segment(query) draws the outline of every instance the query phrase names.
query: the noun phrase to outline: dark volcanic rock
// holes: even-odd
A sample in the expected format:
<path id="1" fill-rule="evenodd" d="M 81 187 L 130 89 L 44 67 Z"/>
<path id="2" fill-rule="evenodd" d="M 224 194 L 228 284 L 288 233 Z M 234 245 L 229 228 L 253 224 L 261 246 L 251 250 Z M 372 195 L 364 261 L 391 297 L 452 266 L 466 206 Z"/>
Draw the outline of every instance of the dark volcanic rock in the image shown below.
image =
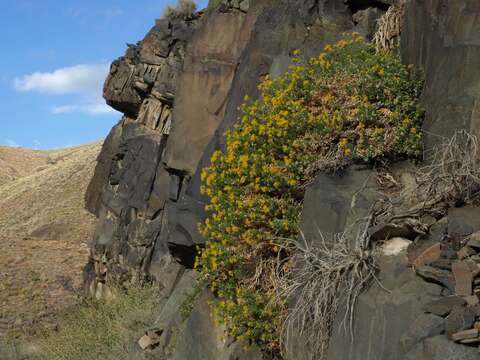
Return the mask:
<path id="1" fill-rule="evenodd" d="M 320 239 L 320 232 L 328 237 L 329 235 L 343 231 L 346 227 L 353 224 L 356 220 L 367 216 L 373 202 L 378 196 L 375 180 L 375 172 L 368 169 L 357 169 L 357 172 L 351 169 L 333 175 L 327 174 L 319 174 L 312 185 L 307 189 L 303 206 L 301 228 L 306 239 L 313 242 L 317 239 Z"/>
<path id="2" fill-rule="evenodd" d="M 480 78 L 480 25 L 480 2 L 473 0 L 439 1 L 412 0 L 407 2 L 407 10 L 402 37 L 402 53 L 405 62 L 415 64 L 424 69 L 426 78 L 426 84 L 422 97 L 427 113 L 424 129 L 426 133 L 425 142 L 427 149 L 444 137 L 450 137 L 456 130 L 463 129 L 471 131 L 478 136 L 480 129 L 480 89 L 478 85 Z"/>
<path id="3" fill-rule="evenodd" d="M 480 230 L 480 207 L 467 206 L 465 207 L 457 208 L 453 208 L 449 210 L 448 215 L 448 232 L 450 236 L 457 237 L 463 237 L 471 234 L 479 230 Z"/>
<path id="4" fill-rule="evenodd" d="M 441 253 L 441 245 L 439 242 L 431 241 L 419 241 L 413 243 L 408 247 L 407 252 L 409 262 L 413 265 L 417 267 L 430 264 L 440 259 Z"/>
<path id="5" fill-rule="evenodd" d="M 416 269 L 418 275 L 428 281 L 443 285 L 445 287 L 453 293 L 455 289 L 455 281 L 453 276 L 450 271 L 443 270 L 429 266 L 424 265 Z"/>
<path id="6" fill-rule="evenodd" d="M 239 58 L 247 43 L 256 17 L 255 11 L 246 15 L 241 12 L 212 12 L 206 15 L 202 26 L 196 31 L 189 44 L 181 74 L 178 81 L 178 91 L 176 96 L 173 116 L 174 120 L 165 155 L 165 162 L 168 167 L 187 173 L 193 174 L 205 149 L 223 117 L 228 94 L 234 74 L 239 62 Z"/>
<path id="7" fill-rule="evenodd" d="M 422 306 L 436 298 L 440 295 L 441 290 L 440 286 L 428 283 L 416 276 L 414 271 L 409 265 L 405 255 L 399 255 L 379 258 L 379 279 L 383 287 L 391 291 L 390 293 L 381 288 L 377 283 L 372 284 L 371 288 L 359 297 L 355 314 L 354 336 L 352 340 L 341 324 L 344 315 L 343 311 L 340 312 L 335 323 L 327 359 L 332 360 L 341 360 L 345 359 L 354 360 L 405 360 L 404 356 L 416 343 L 429 336 L 437 334 L 443 330 L 443 319 L 432 316 L 423 317 Z"/>
<path id="8" fill-rule="evenodd" d="M 435 315 L 429 314 L 420 314 L 414 321 L 411 325 L 407 332 L 402 336 L 400 341 L 403 349 L 412 349 L 416 344 L 421 342 L 424 340 L 434 336 L 442 334 L 445 330 L 445 320 L 441 317 Z"/>
<path id="9" fill-rule="evenodd" d="M 178 359 L 255 359 L 261 357 L 255 349 L 250 353 L 242 352 L 237 341 L 228 346 L 213 338 L 220 330 L 213 324 L 205 297 L 198 302 L 185 327 L 180 327 L 179 305 L 195 284 L 187 267 L 191 267 L 196 247 L 204 242 L 196 225 L 205 218 L 204 204 L 209 200 L 200 194 L 200 172 L 208 164 L 212 151 L 226 147 L 224 133 L 237 121 L 244 96 L 258 97 L 257 83 L 267 74 L 278 76 L 288 69 L 293 49 L 300 49 L 306 57 L 317 56 L 326 44 L 339 40 L 344 32 L 357 31 L 371 37 L 375 21 L 393 1 L 302 0 L 257 1 L 222 0 L 217 9 L 211 9 L 191 19 L 160 19 L 142 41 L 129 47 L 124 56 L 113 62 L 103 90 L 107 103 L 126 115 L 112 130 L 99 157 L 96 171 L 86 195 L 86 207 L 99 217 L 91 259 L 86 271 L 87 287 L 91 294 L 103 295 L 111 285 L 149 277 L 160 283 L 167 295 L 157 325 L 162 328 L 162 344 L 156 349 L 159 358 L 165 357 L 165 346 L 177 344 L 176 350 L 168 356 Z M 402 42 L 402 55 L 406 63 L 418 64 L 426 73 L 426 83 L 423 101 L 428 111 L 425 124 L 427 150 L 435 143 L 436 135 L 448 136 L 457 129 L 466 129 L 480 135 L 480 71 L 480 8 L 476 0 L 443 1 L 409 0 Z M 328 359 L 377 360 L 418 359 L 422 360 L 473 359 L 471 349 L 448 342 L 444 336 L 436 336 L 443 328 L 443 320 L 433 315 L 423 315 L 422 306 L 440 297 L 441 287 L 418 278 L 403 254 L 380 260 L 379 277 L 385 287 L 392 290 L 391 295 L 376 284 L 360 297 L 356 312 L 355 339 L 353 344 L 345 334 L 333 333 Z M 379 198 L 373 169 L 353 167 L 337 174 L 319 174 L 305 195 L 302 228 L 308 240 L 316 241 L 319 230 L 325 234 L 343 231 L 360 217 L 367 215 L 371 205 Z M 436 223 L 430 222 L 430 239 L 442 243 L 441 259 L 417 270 L 425 278 L 454 290 L 453 276 L 447 263 L 458 255 L 444 244 L 447 233 L 457 240 L 480 229 L 480 213 L 477 208 L 450 209 L 447 217 Z M 387 224 L 379 227 L 373 236 L 376 241 L 399 235 L 413 239 L 419 234 L 413 229 Z M 445 320 L 449 332 L 472 319 L 469 313 L 440 309 L 430 305 L 430 312 L 450 316 Z M 300 348 L 295 359 L 310 359 L 308 349 Z M 181 330 L 181 336 L 174 340 L 174 328 Z M 437 257 L 436 249 L 425 264 Z"/>
<path id="10" fill-rule="evenodd" d="M 101 253 L 93 253 L 94 259 L 107 255 L 106 270 L 103 274 L 97 274 L 97 279 L 108 284 L 110 280 L 120 283 L 136 272 L 146 273 L 156 250 L 168 255 L 166 231 L 168 224 L 163 210 L 169 197 L 170 177 L 177 178 L 179 174 L 170 174 L 163 165 L 162 160 L 172 121 L 172 105 L 176 90 L 177 77 L 182 65 L 187 43 L 197 26 L 198 18 L 187 21 L 163 19 L 159 21 L 139 44 L 130 46 L 125 56 L 114 62 L 105 84 L 104 96 L 110 105 L 126 114 L 122 120 L 111 132 L 100 155 L 95 174 L 86 196 L 86 204 L 89 210 L 95 212 L 99 218 L 95 239 L 95 244 L 106 246 Z M 179 193 L 183 179 L 181 175 L 181 181 L 175 185 Z M 160 239 L 164 240 L 163 246 L 155 243 Z M 161 254 L 155 254 L 155 258 L 162 258 Z M 95 291 L 95 286 L 90 286 L 90 291 Z"/>
<path id="11" fill-rule="evenodd" d="M 449 336 L 459 331 L 470 329 L 473 325 L 475 321 L 476 313 L 472 308 L 461 306 L 455 306 L 452 310 L 446 319 L 445 325 L 446 333 Z"/>
<path id="12" fill-rule="evenodd" d="M 326 44 L 341 38 L 344 31 L 351 31 L 354 27 L 348 7 L 341 1 L 282 0 L 274 7 L 266 1 L 251 3 L 244 1 L 222 1 L 221 9 L 212 9 L 188 21 L 160 19 L 142 41 L 129 47 L 124 57 L 114 61 L 104 89 L 104 97 L 111 106 L 125 113 L 125 117 L 112 131 L 100 156 L 96 172 L 87 196 L 87 207 L 99 217 L 95 242 L 104 246 L 101 254 L 94 254 L 94 258 L 108 257 L 107 270 L 99 279 L 108 284 L 110 278 L 120 282 L 137 272 L 152 276 L 159 281 L 162 276 L 162 267 L 171 256 L 184 264 L 191 264 L 192 248 L 204 241 L 198 231 L 198 223 L 205 218 L 204 206 L 207 200 L 200 192 L 200 170 L 209 163 L 209 155 L 224 143 L 223 134 L 236 121 L 245 93 L 256 97 L 258 81 L 269 72 L 280 74 L 289 67 L 291 51 L 299 47 L 309 56 L 317 55 Z"/>
<path id="13" fill-rule="evenodd" d="M 479 357 L 478 349 L 457 344 L 449 340 L 443 335 L 439 335 L 432 338 L 427 339 L 422 343 L 418 344 L 413 350 L 406 355 L 405 360 L 471 360 L 477 360 Z"/>
<path id="14" fill-rule="evenodd" d="M 203 360 L 221 359 L 250 360 L 259 360 L 263 359 L 262 354 L 256 346 L 248 347 L 248 350 L 244 351 L 242 343 L 222 341 L 222 336 L 226 336 L 221 328 L 215 325 L 210 306 L 208 302 L 215 298 L 209 293 L 205 292 L 197 301 L 191 314 L 186 322 L 179 327 L 179 333 L 176 337 L 176 342 L 173 347 L 173 353 L 170 358 L 174 360 L 194 359 Z"/>
<path id="15" fill-rule="evenodd" d="M 423 308 L 424 311 L 438 315 L 444 317 L 448 315 L 455 307 L 460 307 L 466 305 L 466 301 L 458 296 L 451 296 L 447 297 L 443 297 L 437 300 L 427 303 Z"/>

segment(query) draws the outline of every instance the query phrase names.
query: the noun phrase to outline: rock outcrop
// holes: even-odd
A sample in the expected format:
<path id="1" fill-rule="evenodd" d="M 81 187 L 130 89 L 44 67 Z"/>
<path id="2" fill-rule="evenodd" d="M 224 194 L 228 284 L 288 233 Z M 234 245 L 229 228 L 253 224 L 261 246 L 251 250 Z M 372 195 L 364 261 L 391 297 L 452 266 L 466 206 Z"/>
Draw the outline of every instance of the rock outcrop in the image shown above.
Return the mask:
<path id="1" fill-rule="evenodd" d="M 92 255 L 91 270 L 88 271 L 90 292 L 99 296 L 106 282 L 122 283 L 133 276 L 150 276 L 160 282 L 165 281 L 165 266 L 170 266 L 172 257 L 188 268 L 192 266 L 195 245 L 203 243 L 196 226 L 205 216 L 203 208 L 207 200 L 200 193 L 199 170 L 205 166 L 213 150 L 223 146 L 223 133 L 238 119 L 238 108 L 246 94 L 256 97 L 258 81 L 268 73 L 281 74 L 288 68 L 292 50 L 300 48 L 309 56 L 317 55 L 325 45 L 341 38 L 343 32 L 356 30 L 349 7 L 341 1 L 283 1 L 272 7 L 266 0 L 249 5 L 248 1 L 222 1 L 217 7 L 188 20 L 176 19 L 160 19 L 144 39 L 136 45 L 130 45 L 125 56 L 113 62 L 110 73 L 105 84 L 104 96 L 109 104 L 125 114 L 121 121 L 112 129 L 99 156 L 97 169 L 86 196 L 87 208 L 99 217 Z"/>
<path id="2" fill-rule="evenodd" d="M 87 208 L 98 217 L 90 262 L 86 269 L 86 289 L 92 296 L 107 296 L 111 284 L 122 285 L 148 278 L 155 280 L 164 288 L 166 304 L 178 303 L 177 297 L 194 284 L 191 270 L 197 247 L 204 242 L 197 229 L 197 224 L 205 218 L 204 206 L 208 200 L 200 194 L 200 170 L 206 166 L 213 151 L 225 146 L 224 134 L 237 120 L 244 96 L 258 97 L 257 83 L 266 75 L 278 76 L 287 70 L 294 49 L 300 49 L 306 57 L 318 55 L 325 45 L 341 38 L 343 33 L 356 31 L 368 37 L 372 35 L 376 21 L 394 1 L 292 0 L 270 1 L 224 0 L 189 19 L 160 19 L 142 41 L 129 47 L 125 55 L 112 63 L 103 94 L 110 105 L 125 115 L 111 131 L 100 154 L 96 171 L 86 195 Z M 448 136 L 458 129 L 466 129 L 475 133 L 480 130 L 479 49 L 480 30 L 479 9 L 475 0 L 445 2 L 409 0 L 402 39 L 402 55 L 406 63 L 412 63 L 425 70 L 426 80 L 423 101 L 427 110 L 425 130 L 436 135 Z M 416 276 L 403 253 L 393 258 L 380 260 L 380 275 L 387 286 L 396 290 L 390 295 L 374 287 L 361 297 L 358 310 L 360 322 L 354 333 L 363 334 L 353 346 L 333 334 L 329 359 L 401 359 L 403 354 L 421 359 L 446 359 L 449 353 L 471 358 L 470 349 L 446 340 L 439 315 L 424 315 L 420 306 L 441 295 L 442 287 L 428 284 Z M 377 196 L 372 170 L 352 168 L 342 175 L 319 175 L 306 194 L 302 226 L 308 237 L 313 237 L 316 231 L 341 231 L 358 216 L 366 213 Z M 161 357 L 208 359 L 261 358 L 260 354 L 238 355 L 237 343 L 227 349 L 210 335 L 220 333 L 211 318 L 206 300 L 211 294 L 205 293 L 199 299 L 186 323 L 180 320 L 178 308 L 166 306 L 162 311 L 165 321 L 156 328 L 162 332 L 161 348 L 155 350 Z M 436 143 L 436 136 L 427 136 L 426 149 Z M 312 358 L 306 349 L 295 358 Z"/>
<path id="3" fill-rule="evenodd" d="M 478 136 L 480 120 L 480 91 L 478 79 L 478 69 L 480 65 L 480 23 L 478 18 L 480 11 L 480 2 L 466 0 L 441 2 L 435 1 L 409 0 L 408 4 L 402 41 L 402 53 L 405 62 L 417 65 L 425 71 L 426 83 L 422 98 L 427 111 L 427 115 L 424 128 L 426 132 L 426 145 L 431 146 L 438 142 L 439 136 L 450 137 L 457 129 L 464 128 Z"/>

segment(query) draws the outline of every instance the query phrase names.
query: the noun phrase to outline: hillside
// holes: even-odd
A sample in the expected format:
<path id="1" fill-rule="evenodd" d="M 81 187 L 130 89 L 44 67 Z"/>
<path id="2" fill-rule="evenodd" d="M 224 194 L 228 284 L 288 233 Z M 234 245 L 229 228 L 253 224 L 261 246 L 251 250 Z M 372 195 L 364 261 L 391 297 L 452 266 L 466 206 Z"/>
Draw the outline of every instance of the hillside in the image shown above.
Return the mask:
<path id="1" fill-rule="evenodd" d="M 56 309 L 72 303 L 76 298 L 75 290 L 81 285 L 81 272 L 88 255 L 87 241 L 92 237 L 94 218 L 84 208 L 83 196 L 94 169 L 96 157 L 103 143 L 95 143 L 73 148 L 51 151 L 38 151 L 14 148 L 0 147 L 0 243 L 2 250 L 0 257 L 0 333 L 13 326 L 18 329 L 34 324 L 40 317 L 47 317 Z"/>
<path id="2" fill-rule="evenodd" d="M 6 147 L 0 146 L 0 186 L 2 186 L 9 182 L 33 173 L 40 169 L 44 166 L 48 164 L 51 158 L 48 152 L 12 147 Z"/>

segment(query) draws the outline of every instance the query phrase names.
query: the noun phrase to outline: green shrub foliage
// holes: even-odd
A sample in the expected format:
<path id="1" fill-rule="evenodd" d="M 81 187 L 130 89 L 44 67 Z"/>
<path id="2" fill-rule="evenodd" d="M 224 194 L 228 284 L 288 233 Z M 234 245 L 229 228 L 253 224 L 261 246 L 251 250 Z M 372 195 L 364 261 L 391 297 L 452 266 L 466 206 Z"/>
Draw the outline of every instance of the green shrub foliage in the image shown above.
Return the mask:
<path id="1" fill-rule="evenodd" d="M 215 302 L 216 316 L 233 337 L 252 341 L 273 349 L 277 348 L 280 326 L 285 310 L 285 299 L 277 299 L 275 295 L 275 270 L 279 239 L 297 237 L 303 187 L 317 171 L 333 170 L 351 163 L 384 160 L 402 157 L 418 157 L 421 153 L 421 127 L 423 112 L 418 100 L 423 83 L 413 68 L 404 66 L 396 52 L 377 52 L 371 44 L 364 42 L 358 33 L 351 37 L 326 48 L 321 55 L 308 61 L 302 60 L 299 50 L 294 52 L 293 64 L 284 76 L 274 79 L 267 77 L 259 86 L 261 93 L 260 100 L 251 102 L 246 97 L 241 119 L 227 135 L 227 147 L 225 153 L 218 151 L 213 154 L 210 166 L 202 172 L 202 191 L 212 199 L 206 208 L 211 214 L 200 227 L 201 234 L 209 240 L 197 260 L 196 266 L 203 279 L 219 299 Z"/>
<path id="2" fill-rule="evenodd" d="M 172 19 L 179 19 L 188 20 L 194 18 L 197 7 L 194 0 L 178 0 L 175 7 L 169 6 L 166 7 L 163 14 L 164 17 Z"/>

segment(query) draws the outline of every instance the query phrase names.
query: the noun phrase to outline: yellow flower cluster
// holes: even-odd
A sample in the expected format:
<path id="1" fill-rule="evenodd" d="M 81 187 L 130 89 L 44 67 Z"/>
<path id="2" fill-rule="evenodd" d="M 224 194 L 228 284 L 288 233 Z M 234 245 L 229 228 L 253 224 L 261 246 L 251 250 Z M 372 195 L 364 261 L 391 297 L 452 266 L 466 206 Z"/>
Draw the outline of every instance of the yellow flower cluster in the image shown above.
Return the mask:
<path id="1" fill-rule="evenodd" d="M 259 86 L 261 98 L 253 103 L 247 96 L 242 109 L 243 115 L 231 131 L 226 132 L 226 152 L 213 152 L 210 166 L 203 170 L 201 191 L 211 199 L 205 209 L 211 214 L 199 227 L 201 233 L 208 241 L 195 265 L 204 280 L 219 299 L 215 306 L 216 315 L 232 336 L 274 346 L 278 343 L 279 322 L 284 309 L 275 296 L 274 285 L 267 274 L 261 283 L 251 283 L 256 263 L 275 258 L 279 250 L 278 243 L 282 238 L 294 238 L 298 236 L 297 226 L 301 207 L 301 188 L 311 177 L 311 165 L 323 157 L 336 152 L 339 163 L 373 160 L 380 157 L 415 156 L 420 152 L 422 111 L 417 101 L 422 82 L 414 76 L 413 69 L 402 65 L 397 55 L 390 53 L 377 53 L 372 45 L 365 43 L 357 33 L 351 37 L 325 47 L 325 51 L 317 57 L 308 61 L 301 59 L 299 50 L 294 52 L 293 64 L 284 76 L 274 79 L 267 76 Z"/>

